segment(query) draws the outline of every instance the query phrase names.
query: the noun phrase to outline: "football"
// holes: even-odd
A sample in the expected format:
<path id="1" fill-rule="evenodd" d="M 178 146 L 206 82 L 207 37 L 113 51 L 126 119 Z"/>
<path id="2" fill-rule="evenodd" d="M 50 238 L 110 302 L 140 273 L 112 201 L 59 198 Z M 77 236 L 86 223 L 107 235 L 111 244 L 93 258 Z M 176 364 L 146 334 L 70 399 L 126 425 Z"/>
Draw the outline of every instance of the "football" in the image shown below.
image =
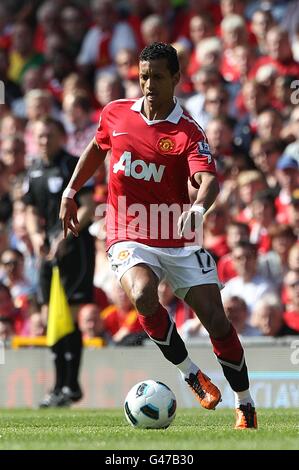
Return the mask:
<path id="1" fill-rule="evenodd" d="M 176 397 L 170 388 L 162 382 L 151 380 L 145 380 L 134 385 L 128 393 L 125 400 L 124 407 L 125 415 L 128 422 L 135 428 L 156 429 L 167 428 L 175 418 L 176 408 Z"/>

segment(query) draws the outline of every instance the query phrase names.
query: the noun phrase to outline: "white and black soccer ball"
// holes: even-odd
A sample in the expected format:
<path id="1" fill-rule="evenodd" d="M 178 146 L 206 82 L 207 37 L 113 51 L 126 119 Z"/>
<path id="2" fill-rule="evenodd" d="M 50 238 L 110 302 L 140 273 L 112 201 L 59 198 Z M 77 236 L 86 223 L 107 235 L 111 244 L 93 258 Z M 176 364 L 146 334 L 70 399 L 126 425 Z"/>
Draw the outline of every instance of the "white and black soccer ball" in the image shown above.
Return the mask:
<path id="1" fill-rule="evenodd" d="M 128 422 L 135 428 L 156 429 L 167 428 L 171 423 L 175 417 L 177 404 L 175 395 L 168 386 L 161 382 L 152 380 L 145 380 L 134 385 L 128 393 L 124 405 L 125 416 Z"/>

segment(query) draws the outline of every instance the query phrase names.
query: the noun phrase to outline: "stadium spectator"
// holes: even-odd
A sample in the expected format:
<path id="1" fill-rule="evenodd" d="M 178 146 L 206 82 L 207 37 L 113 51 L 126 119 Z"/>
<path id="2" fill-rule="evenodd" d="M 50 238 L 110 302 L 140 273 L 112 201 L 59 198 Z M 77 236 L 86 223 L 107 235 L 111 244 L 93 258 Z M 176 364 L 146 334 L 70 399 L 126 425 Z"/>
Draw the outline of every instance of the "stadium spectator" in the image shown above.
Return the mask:
<path id="1" fill-rule="evenodd" d="M 241 172 L 238 176 L 237 181 L 237 188 L 236 201 L 238 205 L 239 211 L 237 211 L 236 217 L 238 221 L 246 223 L 250 223 L 253 217 L 251 205 L 255 194 L 266 189 L 266 183 L 263 175 L 260 171 L 254 170 L 246 170 Z"/>
<path id="2" fill-rule="evenodd" d="M 205 218 L 204 229 L 204 245 L 210 252 L 216 261 L 216 262 L 229 251 L 226 241 L 226 236 L 225 232 L 226 224 L 229 223 L 229 214 L 228 214 L 225 206 L 217 204 L 209 210 Z"/>
<path id="3" fill-rule="evenodd" d="M 80 309 L 78 318 L 79 320 L 79 326 L 83 336 L 83 339 L 88 339 L 107 336 L 107 333 L 105 336 L 104 324 L 102 319 L 100 313 L 98 305 L 94 304 L 86 304 Z"/>
<path id="4" fill-rule="evenodd" d="M 138 317 L 138 313 L 131 301 L 118 282 L 114 279 L 111 286 L 111 294 L 112 304 L 107 306 L 100 314 L 100 318 L 103 325 L 103 329 L 106 336 L 110 338 L 110 342 L 114 344 L 126 346 L 141 345 L 146 336 L 140 323 Z"/>
<path id="5" fill-rule="evenodd" d="M 195 93 L 189 98 L 185 101 L 184 105 L 186 109 L 198 123 L 200 118 L 204 105 L 206 92 L 209 87 L 220 85 L 221 81 L 221 76 L 218 71 L 214 66 L 203 66 L 191 76 Z"/>
<path id="6" fill-rule="evenodd" d="M 233 14 L 235 14 L 243 16 L 244 12 L 245 6 L 244 2 L 241 0 L 220 0 L 220 5 L 221 13 L 224 18 Z"/>
<path id="7" fill-rule="evenodd" d="M 224 309 L 227 317 L 234 327 L 239 335 L 244 336 L 258 336 L 262 333 L 256 328 L 255 328 L 248 323 L 249 315 L 248 309 L 246 304 L 242 297 L 234 296 L 227 299 L 224 303 Z"/>
<path id="8" fill-rule="evenodd" d="M 82 91 L 90 95 L 90 98 L 92 98 L 92 91 L 87 79 L 82 75 L 76 72 L 73 72 L 67 76 L 63 81 L 62 86 L 62 91 L 61 102 L 65 95 L 74 93 L 74 94 Z"/>
<path id="9" fill-rule="evenodd" d="M 9 169 L 0 159 L 0 222 L 8 223 L 8 222 L 12 215 L 12 203 L 10 193 L 10 188 Z"/>
<path id="10" fill-rule="evenodd" d="M 34 312 L 32 313 L 31 313 L 28 319 L 28 336 L 32 338 L 40 337 L 45 335 L 46 331 L 44 322 L 42 316 L 40 312 Z"/>
<path id="11" fill-rule="evenodd" d="M 7 227 L 5 223 L 0 221 L 0 256 L 1 256 L 3 252 L 7 249 L 9 245 L 8 236 L 8 232 Z"/>
<path id="12" fill-rule="evenodd" d="M 39 258 L 35 255 L 31 239 L 28 232 L 26 224 L 26 207 L 21 198 L 23 196 L 23 192 L 21 196 L 13 202 L 13 211 L 10 238 L 10 247 L 16 249 L 22 253 L 24 261 L 24 277 L 30 285 L 34 293 L 36 293 L 38 288 L 38 272 Z"/>
<path id="13" fill-rule="evenodd" d="M 21 318 L 20 311 L 15 308 L 11 294 L 9 288 L 4 284 L 0 281 L 0 319 L 4 321 L 8 321 L 12 324 L 13 333 L 19 333 L 19 326 Z"/>
<path id="14" fill-rule="evenodd" d="M 203 39 L 195 48 L 195 56 L 194 61 L 190 63 L 189 72 L 192 76 L 200 67 L 205 66 L 209 66 L 214 65 L 219 71 L 220 69 L 222 49 L 222 45 L 219 38 L 213 36 L 213 37 Z"/>
<path id="15" fill-rule="evenodd" d="M 10 319 L 0 317 L 0 341 L 3 342 L 5 347 L 9 347 L 10 343 L 10 341 L 14 333 L 12 323 Z"/>
<path id="16" fill-rule="evenodd" d="M 191 360 L 184 344 L 166 310 L 159 302 L 157 291 L 159 280 L 165 276 L 178 296 L 185 300 L 196 313 L 210 334 L 214 349 L 226 377 L 236 394 L 237 421 L 236 428 L 257 428 L 254 404 L 250 395 L 247 369 L 244 363 L 244 353 L 235 330 L 226 318 L 221 301 L 216 266 L 209 253 L 195 242 L 195 246 L 185 246 L 187 236 L 202 224 L 203 213 L 213 204 L 219 191 L 214 165 L 205 135 L 197 123 L 185 114 L 179 103 L 174 101 L 174 90 L 179 80 L 179 63 L 175 49 L 169 45 L 157 43 L 144 48 L 140 56 L 140 84 L 144 97 L 134 102 L 117 101 L 109 105 L 103 110 L 98 130 L 94 139 L 83 153 L 62 198 L 60 214 L 66 237 L 68 230 L 77 236 L 77 207 L 73 198 L 77 191 L 92 176 L 100 161 L 104 160 L 108 149 L 113 148 L 109 183 L 110 187 L 107 226 L 108 257 L 125 291 L 138 312 L 138 319 L 144 330 L 157 345 L 168 360 L 177 366 L 201 404 L 207 408 L 215 408 L 221 397 L 220 392 Z M 188 203 L 188 209 L 175 216 L 178 231 L 170 233 L 166 241 L 160 231 L 157 238 L 151 238 L 151 225 L 146 231 L 145 220 L 138 220 L 141 233 L 131 225 L 135 218 L 130 215 L 131 203 L 149 206 L 161 201 L 167 208 L 167 216 L 161 220 L 169 226 L 169 205 L 175 202 L 182 208 L 183 203 Z M 195 205 L 190 211 L 187 182 L 190 174 L 194 185 L 199 188 Z M 125 194 L 131 198 L 124 207 L 124 219 L 120 221 L 115 212 L 120 196 Z M 136 170 L 136 156 L 142 159 L 142 172 Z M 180 142 L 172 133 L 182 128 Z M 155 167 L 154 177 L 149 174 L 149 162 Z M 172 155 L 166 168 L 163 163 L 166 155 Z M 132 152 L 121 153 L 129 142 Z M 186 159 L 177 158 L 179 146 Z M 129 227 L 122 235 L 118 233 L 121 228 Z M 131 128 L 136 136 L 132 146 Z M 130 158 L 130 162 L 125 162 L 124 158 Z M 118 219 L 118 230 L 114 229 Z M 170 176 L 173 184 L 169 186 Z"/>
<path id="17" fill-rule="evenodd" d="M 177 328 L 180 330 L 188 320 L 193 319 L 195 316 L 194 312 L 191 309 L 184 301 L 176 297 L 170 285 L 166 281 L 162 280 L 159 284 L 158 289 L 159 300 L 161 304 L 165 307 L 168 312 L 170 316 L 176 324 Z"/>
<path id="18" fill-rule="evenodd" d="M 277 180 L 276 173 L 276 169 L 277 163 L 281 155 L 283 147 L 283 144 L 281 140 L 275 140 L 273 137 L 267 140 L 263 140 L 257 136 L 251 143 L 250 151 L 250 155 L 257 169 L 262 172 L 266 180 L 268 187 L 272 189 L 274 195 L 278 195 L 279 190 L 280 188 Z"/>
<path id="19" fill-rule="evenodd" d="M 43 118 L 36 121 L 34 125 L 34 134 L 38 151 L 36 160 L 28 172 L 28 188 L 23 200 L 27 206 L 27 226 L 36 256 L 40 257 L 40 270 L 39 274 L 40 296 L 39 300 L 46 312 L 49 301 L 49 295 L 53 260 L 55 259 L 60 269 L 61 277 L 72 312 L 76 321 L 76 314 L 80 305 L 92 301 L 93 293 L 94 249 L 93 239 L 88 231 L 94 208 L 92 198 L 92 187 L 88 184 L 79 195 L 78 202 L 80 204 L 78 229 L 80 230 L 80 238 L 76 238 L 71 235 L 64 241 L 58 216 L 60 197 L 71 173 L 76 165 L 77 159 L 65 151 L 63 147 L 66 137 L 64 128 L 60 122 L 50 118 Z M 82 348 L 82 336 L 75 322 L 75 330 L 57 341 L 51 348 L 55 355 L 55 365 L 56 377 L 53 389 L 40 404 L 41 407 L 66 406 L 82 398 L 82 393 L 78 380 L 79 371 Z"/>
<path id="20" fill-rule="evenodd" d="M 118 51 L 123 48 L 126 48 L 135 50 L 137 47 L 135 37 L 133 31 L 127 22 L 119 21 L 117 17 L 116 4 L 111 0 L 93 0 L 91 3 L 92 17 L 96 24 L 88 30 L 85 36 L 77 59 L 77 63 L 81 70 L 87 75 L 94 70 L 103 70 L 111 67 Z"/>
<path id="21" fill-rule="evenodd" d="M 123 81 L 128 79 L 134 74 L 138 73 L 138 64 L 136 51 L 129 49 L 123 48 L 118 51 L 116 55 L 115 62 L 117 68 L 117 72 L 119 76 Z"/>
<path id="22" fill-rule="evenodd" d="M 221 178 L 224 171 L 224 162 L 227 156 L 233 155 L 235 150 L 236 150 L 233 143 L 233 123 L 231 119 L 222 116 L 217 118 L 211 119 L 207 125 L 206 130 L 207 135 L 211 151 L 216 162 L 217 171 L 218 171 Z"/>
<path id="23" fill-rule="evenodd" d="M 180 29 L 182 23 L 184 18 L 184 13 L 179 9 L 174 9 L 171 0 L 147 0 L 148 5 L 152 15 L 159 15 L 163 20 L 169 41 L 175 41 L 177 38 L 177 34 Z"/>
<path id="24" fill-rule="evenodd" d="M 0 316 L 1 318 L 6 317 L 13 318 L 14 313 L 15 313 L 12 299 L 9 288 L 4 284 L 0 281 Z"/>
<path id="25" fill-rule="evenodd" d="M 269 102 L 268 89 L 264 86 L 253 80 L 246 80 L 242 87 L 241 95 L 236 98 L 237 113 L 240 118 L 237 123 L 234 129 L 235 143 L 248 153 L 250 146 L 252 140 L 255 136 L 257 131 L 257 120 L 260 113 L 267 107 Z"/>
<path id="26" fill-rule="evenodd" d="M 290 116 L 289 122 L 287 126 L 287 131 L 285 127 L 283 131 L 287 134 L 288 138 L 292 139 L 293 142 L 288 145 L 285 149 L 285 154 L 291 156 L 297 160 L 299 165 L 299 107 L 297 104 L 293 109 Z"/>
<path id="27" fill-rule="evenodd" d="M 201 65 L 198 60 L 197 55 L 197 51 L 202 41 L 215 36 L 214 27 L 211 19 L 209 15 L 205 13 L 200 13 L 192 16 L 189 21 L 188 31 L 186 31 L 185 36 L 179 36 L 177 40 L 187 45 L 191 50 L 191 54 L 188 66 L 187 71 L 190 75 L 194 74 Z M 187 37 L 190 38 L 187 42 Z"/>
<path id="28" fill-rule="evenodd" d="M 281 22 L 281 25 L 284 30 L 289 32 L 289 36 L 291 40 L 296 34 L 299 21 L 298 4 L 297 0 L 292 0 L 288 2 L 288 3 Z"/>
<path id="29" fill-rule="evenodd" d="M 256 38 L 257 44 L 257 50 L 258 54 L 263 56 L 266 55 L 267 51 L 266 39 L 267 33 L 272 26 L 274 25 L 274 21 L 270 10 L 256 10 L 253 15 L 251 21 L 251 29 Z"/>
<path id="30" fill-rule="evenodd" d="M 121 81 L 119 77 L 116 73 L 109 72 L 105 72 L 100 74 L 96 79 L 95 84 L 95 95 L 97 102 L 97 110 L 93 114 L 92 118 L 93 122 L 98 123 L 103 107 L 109 103 L 109 102 L 123 97 L 124 92 Z"/>
<path id="31" fill-rule="evenodd" d="M 268 235 L 271 241 L 271 250 L 259 257 L 259 273 L 269 279 L 272 283 L 276 285 L 277 289 L 280 290 L 284 276 L 288 269 L 288 260 L 290 251 L 296 240 L 296 237 L 291 227 L 287 225 L 272 224 L 269 228 Z"/>
<path id="32" fill-rule="evenodd" d="M 43 2 L 37 10 L 36 14 L 37 24 L 35 31 L 34 44 L 36 51 L 43 53 L 45 49 L 45 43 L 46 39 L 49 35 L 59 31 L 60 27 L 59 15 L 60 11 L 56 3 L 49 0 Z"/>
<path id="33" fill-rule="evenodd" d="M 291 157 L 285 154 L 283 154 L 281 158 L 278 160 L 276 173 L 279 184 L 281 188 L 280 192 L 275 201 L 277 212 L 277 221 L 280 223 L 288 223 L 288 207 L 292 199 L 292 194 L 298 189 L 299 173 L 299 166 L 298 161 Z"/>
<path id="34" fill-rule="evenodd" d="M 209 17 L 211 22 L 214 27 L 220 23 L 221 17 L 221 13 L 220 8 L 218 4 L 212 3 L 208 0 L 201 0 L 200 2 L 197 0 L 189 0 L 188 4 L 189 6 L 183 18 L 180 26 L 178 30 L 178 39 L 181 40 L 184 38 L 190 39 L 190 23 L 193 17 L 200 16 L 200 17 L 207 16 Z"/>
<path id="35" fill-rule="evenodd" d="M 83 9 L 78 3 L 68 2 L 62 9 L 60 15 L 61 28 L 65 39 L 67 49 L 73 59 L 75 59 L 79 53 L 81 45 L 87 29 L 87 21 L 86 14 Z"/>
<path id="36" fill-rule="evenodd" d="M 0 150 L 1 160 L 6 166 L 10 176 L 10 179 L 13 181 L 15 177 L 24 173 L 25 169 L 25 148 L 24 141 L 21 134 L 14 134 L 16 135 L 7 137 L 2 140 Z"/>
<path id="37" fill-rule="evenodd" d="M 67 151 L 73 155 L 79 157 L 94 134 L 97 126 L 91 121 L 92 103 L 88 94 L 82 91 L 77 93 L 65 94 L 63 100 L 62 104 L 65 117 L 65 122 L 68 135 L 66 146 Z"/>
<path id="38" fill-rule="evenodd" d="M 270 140 L 274 136 L 278 136 L 276 137 L 280 139 L 283 125 L 282 117 L 280 113 L 275 109 L 266 109 L 259 113 L 257 117 L 256 125 L 257 125 L 256 131 L 258 136 L 263 140 Z"/>
<path id="39" fill-rule="evenodd" d="M 52 53 L 51 57 L 47 58 L 46 68 L 44 72 L 44 78 L 46 82 L 47 89 L 49 90 L 55 101 L 55 104 L 60 102 L 62 98 L 63 88 L 63 82 L 66 77 L 75 69 L 74 65 L 73 60 L 70 54 L 64 46 L 56 48 Z"/>
<path id="40" fill-rule="evenodd" d="M 142 21 L 141 26 L 141 31 L 142 41 L 146 46 L 154 42 L 168 42 L 168 31 L 166 25 L 162 16 L 156 14 L 152 14 L 147 17 Z"/>
<path id="41" fill-rule="evenodd" d="M 297 243 L 293 244 L 293 245 L 289 251 L 288 260 L 288 265 L 290 270 L 293 271 L 299 272 L 299 244 L 297 240 Z"/>
<path id="42" fill-rule="evenodd" d="M 5 85 L 5 102 L 7 106 L 11 106 L 12 102 L 17 99 L 21 97 L 22 93 L 20 88 L 18 84 L 16 84 L 13 80 L 9 79 L 7 74 L 9 65 L 8 51 L 1 47 L 1 37 L 0 39 L 0 79 Z M 1 99 L 1 108 L 5 108 L 4 104 Z"/>
<path id="43" fill-rule="evenodd" d="M 284 321 L 287 326 L 293 330 L 295 330 L 296 334 L 299 334 L 299 270 L 295 271 L 289 271 L 286 275 L 284 281 L 284 285 L 286 289 L 286 294 L 288 298 L 288 304 L 286 310 L 283 315 Z"/>
<path id="44" fill-rule="evenodd" d="M 11 33 L 10 16 L 7 8 L 5 4 L 1 2 L 0 7 L 0 49 L 7 50 L 11 45 Z"/>
<path id="45" fill-rule="evenodd" d="M 32 67 L 40 66 L 44 63 L 44 59 L 42 55 L 34 49 L 32 28 L 28 23 L 22 22 L 17 22 L 13 24 L 12 39 L 12 44 L 9 53 L 9 59 L 8 78 L 17 83 L 21 83 L 25 71 Z"/>
<path id="46" fill-rule="evenodd" d="M 244 19 L 240 16 L 235 14 L 231 14 L 226 16 L 222 21 L 220 26 L 221 32 L 224 48 L 222 56 L 221 72 L 225 80 L 232 82 L 238 80 L 238 72 L 236 71 L 237 59 L 235 55 L 235 51 L 237 47 L 246 45 L 248 40 L 247 32 Z"/>
<path id="47" fill-rule="evenodd" d="M 52 109 L 53 103 L 51 94 L 47 90 L 39 89 L 33 89 L 28 92 L 25 96 L 26 115 L 27 121 L 25 130 L 24 135 L 24 139 L 26 147 L 26 166 L 30 165 L 33 158 L 36 157 L 38 151 L 37 148 L 33 130 L 35 122 L 41 118 L 52 114 Z"/>
<path id="48" fill-rule="evenodd" d="M 189 26 L 189 34 L 193 49 L 197 48 L 196 47 L 203 39 L 214 36 L 214 27 L 212 19 L 208 14 L 204 13 L 200 14 L 196 14 L 190 19 Z"/>
<path id="49" fill-rule="evenodd" d="M 248 80 L 249 72 L 256 58 L 253 50 L 249 46 L 245 44 L 246 45 L 237 45 L 234 49 L 234 59 L 232 72 L 231 77 L 236 84 L 240 86 Z"/>
<path id="50" fill-rule="evenodd" d="M 291 328 L 285 323 L 284 319 L 283 310 L 282 306 L 278 297 L 272 294 L 273 295 L 266 295 L 259 300 L 254 307 L 252 318 L 252 325 L 260 330 L 261 334 L 264 336 L 278 337 L 297 334 L 295 329 Z"/>
<path id="51" fill-rule="evenodd" d="M 230 221 L 226 226 L 226 242 L 230 252 L 225 255 L 219 258 L 217 266 L 219 278 L 224 283 L 237 276 L 231 252 L 238 243 L 242 241 L 249 241 L 249 236 L 250 230 L 248 225 L 244 223 L 236 221 Z"/>
<path id="52" fill-rule="evenodd" d="M 2 253 L 1 258 L 2 271 L 4 275 L 1 280 L 9 289 L 14 302 L 16 307 L 18 306 L 18 299 L 25 296 L 28 298 L 33 292 L 33 287 L 25 277 L 24 272 L 24 258 L 21 252 L 15 249 L 8 249 Z"/>
<path id="53" fill-rule="evenodd" d="M 183 104 L 187 98 L 192 94 L 193 90 L 193 85 L 190 77 L 188 73 L 188 65 L 190 57 L 190 50 L 187 45 L 181 42 L 176 42 L 171 45 L 176 49 L 180 66 L 181 72 L 181 77 L 179 82 L 176 87 L 175 92 L 176 96 L 180 99 Z M 138 81 L 136 81 L 136 85 L 139 89 L 139 93 L 135 96 L 140 98 L 140 89 Z"/>
<path id="54" fill-rule="evenodd" d="M 233 249 L 232 254 L 235 268 L 238 275 L 227 282 L 222 292 L 223 301 L 230 297 L 236 296 L 240 296 L 246 303 L 250 314 L 249 321 L 251 324 L 251 313 L 257 301 L 265 295 L 265 294 L 274 290 L 273 285 L 265 278 L 258 274 L 257 259 L 257 250 L 256 246 L 248 242 L 242 241 Z"/>
<path id="55" fill-rule="evenodd" d="M 254 195 L 252 200 L 251 207 L 253 219 L 250 224 L 250 242 L 257 245 L 259 253 L 264 253 L 269 251 L 271 246 L 271 241 L 269 235 L 269 229 L 273 224 L 276 215 L 275 202 L 273 195 L 268 189 L 264 191 L 258 192 Z"/>
<path id="56" fill-rule="evenodd" d="M 90 228 L 90 232 L 95 238 L 95 244 L 96 250 L 95 261 L 94 284 L 95 288 L 100 290 L 104 292 L 107 298 L 110 302 L 112 301 L 111 294 L 111 286 L 115 276 L 111 268 L 107 257 L 106 250 L 106 236 L 105 219 L 101 218 L 93 223 Z"/>
<path id="57" fill-rule="evenodd" d="M 268 31 L 266 35 L 266 46 L 268 55 L 263 56 L 258 59 L 254 65 L 250 73 L 250 77 L 254 78 L 258 73 L 260 68 L 266 65 L 270 65 L 274 67 L 279 75 L 291 75 L 298 76 L 299 70 L 299 64 L 294 61 L 287 31 L 284 31 L 280 26 L 273 26 Z"/>
<path id="58" fill-rule="evenodd" d="M 290 75 L 284 76 L 279 76 L 275 79 L 274 88 L 274 100 L 276 100 L 276 108 L 279 109 L 284 120 L 284 121 L 288 121 L 294 109 L 293 94 L 294 91 L 293 84 L 297 78 L 297 77 Z M 284 133 L 284 128 L 282 134 L 283 139 L 287 141 L 290 137 Z"/>
<path id="59" fill-rule="evenodd" d="M 229 98 L 228 93 L 224 87 L 220 85 L 216 86 L 211 86 L 206 90 L 202 112 L 202 113 L 197 116 L 199 123 L 200 121 L 202 129 L 206 129 L 207 125 L 212 119 L 216 119 L 220 117 L 229 115 L 229 111 L 228 107 L 229 103 Z"/>
<path id="60" fill-rule="evenodd" d="M 0 136 L 1 140 L 7 137 L 13 136 L 17 133 L 22 133 L 24 132 L 24 128 L 23 121 L 15 116 L 11 113 L 6 113 L 2 118 L 0 124 Z"/>

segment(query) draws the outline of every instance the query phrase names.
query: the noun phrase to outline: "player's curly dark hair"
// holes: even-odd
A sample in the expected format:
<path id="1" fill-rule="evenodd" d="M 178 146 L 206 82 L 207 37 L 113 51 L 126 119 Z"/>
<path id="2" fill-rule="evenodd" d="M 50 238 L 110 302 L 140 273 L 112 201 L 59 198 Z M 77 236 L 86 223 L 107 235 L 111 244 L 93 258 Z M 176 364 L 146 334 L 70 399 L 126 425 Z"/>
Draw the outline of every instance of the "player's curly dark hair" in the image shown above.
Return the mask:
<path id="1" fill-rule="evenodd" d="M 178 72 L 180 68 L 176 49 L 169 44 L 155 42 L 148 46 L 143 49 L 139 57 L 139 61 L 146 61 L 160 59 L 166 59 L 167 61 L 169 71 L 173 75 Z"/>

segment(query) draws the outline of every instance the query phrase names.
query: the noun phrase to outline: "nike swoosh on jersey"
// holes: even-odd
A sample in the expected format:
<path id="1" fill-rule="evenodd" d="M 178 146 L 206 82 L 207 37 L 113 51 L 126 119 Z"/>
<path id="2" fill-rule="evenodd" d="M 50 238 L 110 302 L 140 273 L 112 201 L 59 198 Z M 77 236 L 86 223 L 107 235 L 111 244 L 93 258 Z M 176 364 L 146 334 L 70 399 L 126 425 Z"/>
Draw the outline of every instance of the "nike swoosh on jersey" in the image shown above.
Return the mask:
<path id="1" fill-rule="evenodd" d="M 112 134 L 114 138 L 115 137 L 122 135 L 126 135 L 129 133 L 127 132 L 116 132 L 114 129 Z"/>
<path id="2" fill-rule="evenodd" d="M 208 270 L 202 269 L 202 273 L 205 274 L 209 273 L 209 272 L 213 271 L 214 268 Z"/>

